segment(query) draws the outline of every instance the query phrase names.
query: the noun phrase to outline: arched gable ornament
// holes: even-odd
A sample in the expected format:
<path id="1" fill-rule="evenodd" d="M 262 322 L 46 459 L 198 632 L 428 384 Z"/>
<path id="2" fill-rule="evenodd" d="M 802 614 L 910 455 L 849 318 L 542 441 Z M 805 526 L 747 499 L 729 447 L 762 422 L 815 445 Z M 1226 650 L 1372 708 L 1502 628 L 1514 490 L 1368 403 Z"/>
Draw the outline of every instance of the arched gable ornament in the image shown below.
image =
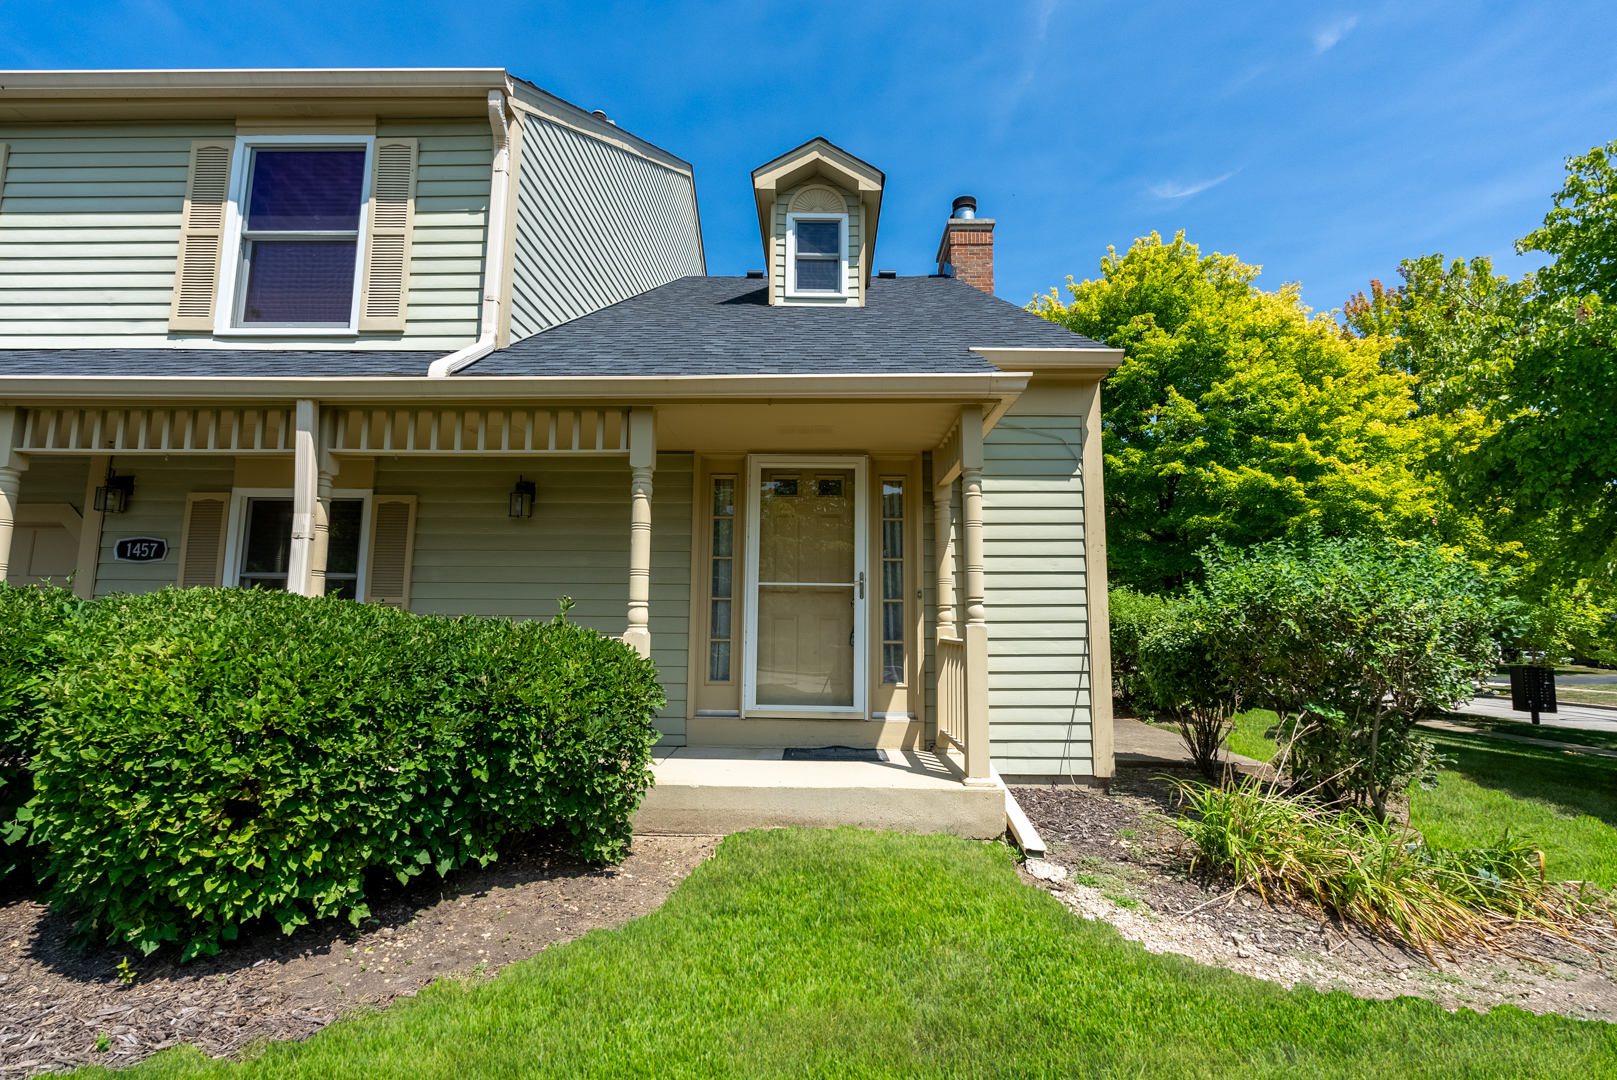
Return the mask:
<path id="1" fill-rule="evenodd" d="M 825 187 L 811 187 L 798 192 L 790 202 L 790 211 L 794 213 L 833 213 L 842 214 L 848 212 L 846 201 L 841 195 Z"/>

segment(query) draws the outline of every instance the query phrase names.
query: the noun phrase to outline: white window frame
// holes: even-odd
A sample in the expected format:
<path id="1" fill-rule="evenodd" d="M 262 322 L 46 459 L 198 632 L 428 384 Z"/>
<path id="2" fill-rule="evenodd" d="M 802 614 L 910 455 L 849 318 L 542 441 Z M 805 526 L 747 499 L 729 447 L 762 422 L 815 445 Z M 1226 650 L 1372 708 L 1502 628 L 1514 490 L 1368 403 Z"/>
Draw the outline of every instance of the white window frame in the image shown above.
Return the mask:
<path id="1" fill-rule="evenodd" d="M 842 298 L 848 296 L 848 240 L 849 214 L 809 213 L 787 213 L 786 255 L 786 296 L 796 298 Z M 839 226 L 838 288 L 835 292 L 824 290 L 798 290 L 796 281 L 797 251 L 796 227 L 799 220 L 809 222 L 837 222 Z"/>
<path id="2" fill-rule="evenodd" d="M 245 553 L 247 510 L 251 499 L 293 499 L 295 495 L 293 488 L 233 488 L 227 527 L 224 574 L 222 580 L 224 587 L 236 587 Z M 363 601 L 367 584 L 367 563 L 374 497 L 374 489 L 333 489 L 331 499 L 359 499 L 363 501 L 360 548 L 357 566 L 356 595 Z"/>
<path id="3" fill-rule="evenodd" d="M 358 335 L 358 319 L 368 238 L 369 207 L 375 138 L 371 135 L 257 135 L 237 137 L 232 163 L 230 196 L 227 204 L 222 263 L 215 312 L 215 335 L 221 337 L 352 337 Z M 342 146 L 363 147 L 365 151 L 356 251 L 356 264 L 348 324 L 344 327 L 322 326 L 297 327 L 293 326 L 260 327 L 235 325 L 242 299 L 237 290 L 246 286 L 241 271 L 243 265 L 242 236 L 252 150 L 259 147 L 294 148 L 300 146 L 319 147 Z"/>
<path id="4" fill-rule="evenodd" d="M 763 455 L 749 455 L 747 464 L 746 533 L 746 552 L 742 662 L 742 716 L 818 719 L 867 719 L 870 715 L 869 681 L 870 581 L 868 572 L 869 526 L 868 458 L 859 456 Z M 855 593 L 852 706 L 794 706 L 760 705 L 757 701 L 757 645 L 759 537 L 762 498 L 758 496 L 763 469 L 853 470 L 855 487 L 854 554 Z"/>

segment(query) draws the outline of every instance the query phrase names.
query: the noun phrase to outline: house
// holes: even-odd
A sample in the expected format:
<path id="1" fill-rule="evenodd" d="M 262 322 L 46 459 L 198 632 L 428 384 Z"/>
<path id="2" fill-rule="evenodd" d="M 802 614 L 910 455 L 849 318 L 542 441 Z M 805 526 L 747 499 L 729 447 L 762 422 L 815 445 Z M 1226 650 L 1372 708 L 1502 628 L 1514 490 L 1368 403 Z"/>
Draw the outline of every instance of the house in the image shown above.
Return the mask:
<path id="1" fill-rule="evenodd" d="M 691 166 L 612 123 L 499 70 L 11 72 L 0 82 L 0 574 L 15 584 L 67 577 L 84 597 L 173 586 L 261 586 L 389 604 L 419 613 L 548 618 L 569 595 L 577 621 L 623 639 L 656 662 L 668 694 L 658 797 L 672 827 L 696 827 L 711 790 L 679 768 L 751 774 L 795 750 L 834 746 L 883 751 L 915 789 L 892 800 L 973 799 L 980 820 L 1004 781 L 1089 781 L 1111 775 L 1112 753 L 1099 429 L 1101 380 L 1122 356 L 993 296 L 993 222 L 963 197 L 942 224 L 936 271 L 903 277 L 875 267 L 885 179 L 879 168 L 817 138 L 753 170 L 762 269 L 742 277 L 707 277 Z M 777 808 L 755 820 L 836 820 Z"/>

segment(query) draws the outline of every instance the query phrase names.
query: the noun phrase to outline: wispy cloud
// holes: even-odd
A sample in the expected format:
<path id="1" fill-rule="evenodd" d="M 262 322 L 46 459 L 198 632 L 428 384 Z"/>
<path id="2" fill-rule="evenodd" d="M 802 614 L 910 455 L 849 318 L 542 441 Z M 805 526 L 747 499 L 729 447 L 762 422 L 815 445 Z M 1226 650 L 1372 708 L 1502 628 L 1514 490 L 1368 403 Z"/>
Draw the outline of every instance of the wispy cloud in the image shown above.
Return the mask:
<path id="1" fill-rule="evenodd" d="M 1152 194 L 1161 199 L 1180 199 L 1195 195 L 1218 185 L 1236 174 L 1240 170 L 1234 170 L 1219 177 L 1186 186 L 1170 181 L 1153 186 L 1149 189 Z"/>
<path id="2" fill-rule="evenodd" d="M 1312 38 L 1317 53 L 1323 53 L 1336 45 L 1357 25 L 1358 16 L 1350 15 L 1338 18 L 1318 29 L 1313 33 Z"/>

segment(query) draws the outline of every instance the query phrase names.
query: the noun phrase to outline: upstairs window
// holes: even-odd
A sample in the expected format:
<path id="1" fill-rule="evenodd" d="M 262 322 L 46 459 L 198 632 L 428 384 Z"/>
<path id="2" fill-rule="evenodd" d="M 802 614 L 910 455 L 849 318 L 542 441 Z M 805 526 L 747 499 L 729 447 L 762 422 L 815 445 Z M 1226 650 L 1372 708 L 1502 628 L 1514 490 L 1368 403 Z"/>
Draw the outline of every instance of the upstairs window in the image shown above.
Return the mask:
<path id="1" fill-rule="evenodd" d="M 367 153 L 361 146 L 322 148 L 252 148 L 241 236 L 241 255 L 236 324 L 245 327 L 295 327 L 346 328 L 351 325 L 356 300 Z"/>
<path id="2" fill-rule="evenodd" d="M 788 219 L 787 248 L 788 262 L 788 296 L 841 296 L 845 294 L 846 282 L 847 215 L 805 215 L 789 214 Z"/>

